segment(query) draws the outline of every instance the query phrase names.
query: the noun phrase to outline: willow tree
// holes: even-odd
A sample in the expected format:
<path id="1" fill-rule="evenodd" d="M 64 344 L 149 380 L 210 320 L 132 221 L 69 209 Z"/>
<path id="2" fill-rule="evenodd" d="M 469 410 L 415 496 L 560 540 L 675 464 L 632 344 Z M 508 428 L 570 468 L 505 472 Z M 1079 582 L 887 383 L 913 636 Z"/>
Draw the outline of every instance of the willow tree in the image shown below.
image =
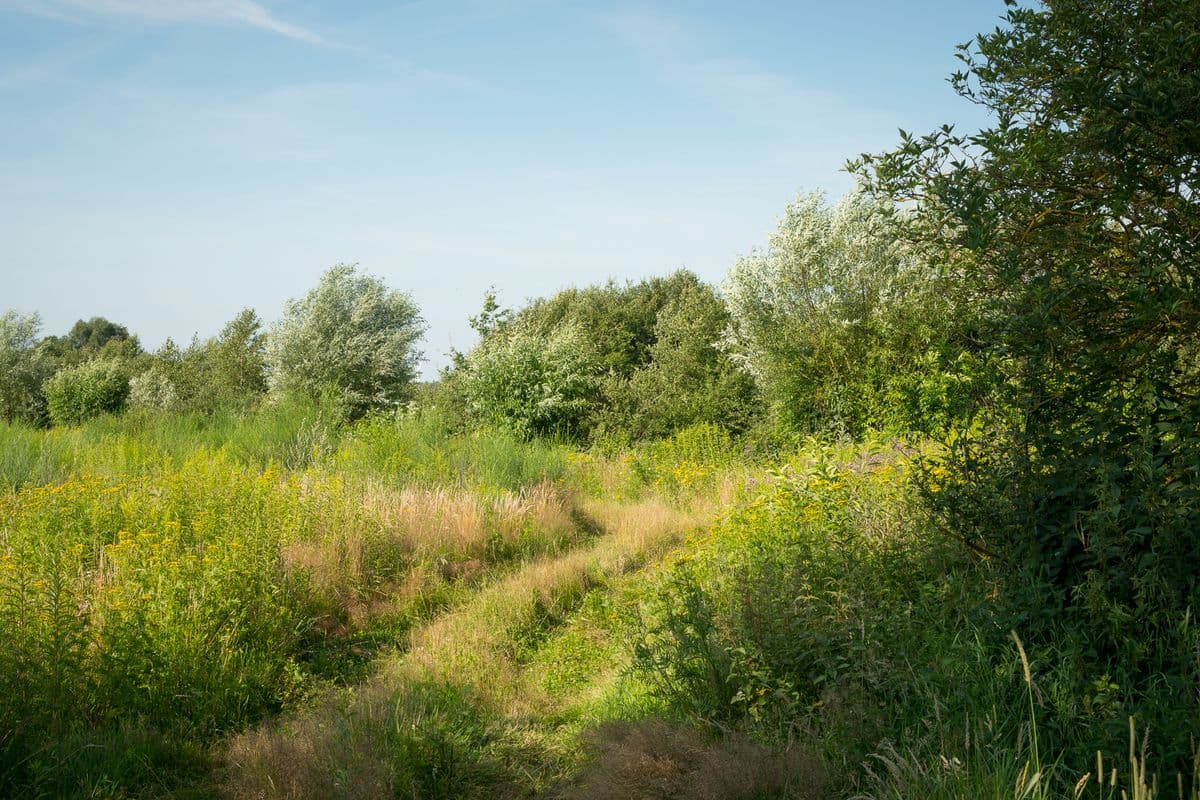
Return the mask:
<path id="1" fill-rule="evenodd" d="M 317 398 L 331 391 L 354 416 L 374 408 L 394 408 L 408 399 L 421 355 L 416 346 L 425 332 L 425 323 L 409 294 L 389 289 L 380 278 L 360 272 L 355 266 L 339 264 L 327 271 L 306 297 L 288 302 L 283 317 L 270 330 L 267 339 L 267 358 L 272 389 Z"/>
<path id="2" fill-rule="evenodd" d="M 899 235 L 899 218 L 893 202 L 854 191 L 830 207 L 820 193 L 803 194 L 789 205 L 767 247 L 738 260 L 724 286 L 731 317 L 728 350 L 753 374 L 776 417 L 792 427 L 859 433 L 871 427 L 923 427 L 934 416 L 945 418 L 945 401 L 935 410 L 928 401 L 929 389 L 937 384 L 948 322 L 938 271 Z"/>

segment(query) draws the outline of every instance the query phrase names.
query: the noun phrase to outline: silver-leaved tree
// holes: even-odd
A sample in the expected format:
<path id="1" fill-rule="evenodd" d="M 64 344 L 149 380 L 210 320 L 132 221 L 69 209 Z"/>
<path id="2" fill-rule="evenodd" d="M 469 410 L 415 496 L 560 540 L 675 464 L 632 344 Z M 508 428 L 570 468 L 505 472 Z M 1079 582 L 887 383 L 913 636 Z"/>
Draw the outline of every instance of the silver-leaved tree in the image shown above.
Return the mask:
<path id="1" fill-rule="evenodd" d="M 376 408 L 394 408 L 408 400 L 421 355 L 416 346 L 427 328 L 418 308 L 409 294 L 389 289 L 380 278 L 361 272 L 355 265 L 340 264 L 330 268 L 304 298 L 287 302 L 283 316 L 269 331 L 267 349 L 271 390 L 281 393 L 293 393 L 316 398 L 332 392 L 352 417 Z"/>

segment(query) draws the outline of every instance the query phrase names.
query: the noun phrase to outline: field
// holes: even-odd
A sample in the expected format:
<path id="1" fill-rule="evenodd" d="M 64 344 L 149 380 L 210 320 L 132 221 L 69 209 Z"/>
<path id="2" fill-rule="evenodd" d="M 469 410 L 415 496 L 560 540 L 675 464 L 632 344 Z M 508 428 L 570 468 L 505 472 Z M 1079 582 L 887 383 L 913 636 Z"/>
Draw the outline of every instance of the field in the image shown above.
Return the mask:
<path id="1" fill-rule="evenodd" d="M 434 411 L 334 425 L 317 405 L 289 404 L 226 420 L 127 415 L 72 429 L 3 429 L 5 494 L 0 499 L 0 737 L 3 793 L 9 796 L 310 798 L 439 797 L 1153 797 L 1139 730 L 1125 753 L 1100 754 L 1096 770 L 1038 750 L 1038 715 L 1054 680 L 1048 652 L 1024 670 L 1025 653 L 1004 631 L 988 627 L 988 598 L 972 590 L 969 558 L 922 528 L 912 497 L 912 465 L 929 446 L 895 440 L 848 444 L 803 440 L 790 453 L 750 454 L 716 428 L 700 426 L 639 448 L 587 449 L 520 440 L 500 430 L 456 432 Z"/>
<path id="2" fill-rule="evenodd" d="M 17 307 L 0 311 L 0 798 L 757 800 L 1200 800 L 1200 16 L 1196 0 L 997 0 L 978 36 L 941 30 L 981 4 L 746 9 L 718 4 L 441 3 L 351 4 L 266 0 L 51 0 L 2 3 L 0 93 L 12 100 L 6 297 Z M 745 225 L 788 184 L 824 171 L 842 196 L 802 189 L 754 234 Z M 969 114 L 941 112 L 917 79 L 953 54 L 949 88 Z M 887 120 L 906 125 L 889 148 L 879 138 Z M 359 263 L 317 263 L 348 246 Z"/>
<path id="3" fill-rule="evenodd" d="M 556 634 L 584 608 L 599 609 L 627 576 L 654 563 L 716 510 L 683 509 L 680 476 L 635 474 L 633 462 L 596 460 L 556 445 L 525 444 L 502 432 L 453 433 L 431 416 L 367 422 L 348 430 L 325 424 L 317 407 L 273 408 L 224 430 L 176 419 L 101 421 L 87 428 L 33 433 L 12 427 L 3 431 L 7 490 L 0 502 L 0 618 L 4 787 L 33 795 L 118 796 L 265 784 L 286 753 L 307 747 L 324 760 L 302 760 L 355 797 L 408 782 L 475 780 L 445 762 L 468 743 L 418 741 L 402 774 L 360 762 L 371 754 L 327 732 L 321 742 L 300 714 L 295 736 L 255 729 L 262 721 L 344 705 L 345 723 L 379 747 L 387 741 L 372 708 L 411 696 L 413 724 L 437 727 L 438 708 L 453 705 L 508 715 L 556 697 L 565 706 L 555 716 L 583 714 L 565 696 L 586 685 L 599 702 L 618 673 L 584 637 L 604 635 L 581 624 L 561 641 Z M 306 781 L 314 797 L 338 793 L 336 786 Z M 468 735 L 453 727 L 468 720 L 451 718 L 445 736 Z M 600 501 L 601 483 L 624 501 Z"/>

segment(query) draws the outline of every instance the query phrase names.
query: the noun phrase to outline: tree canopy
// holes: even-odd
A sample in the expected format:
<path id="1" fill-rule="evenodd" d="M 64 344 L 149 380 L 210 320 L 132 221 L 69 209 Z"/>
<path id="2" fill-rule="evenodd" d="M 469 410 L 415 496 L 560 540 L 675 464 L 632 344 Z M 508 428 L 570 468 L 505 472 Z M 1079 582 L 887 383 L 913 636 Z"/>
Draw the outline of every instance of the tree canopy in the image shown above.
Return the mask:
<path id="1" fill-rule="evenodd" d="M 20 421 L 37 423 L 44 410 L 44 403 L 40 402 L 40 387 L 47 374 L 47 365 L 37 351 L 40 318 L 36 313 L 22 315 L 10 309 L 0 316 L 0 418 L 7 422 Z"/>
<path id="2" fill-rule="evenodd" d="M 667 435 L 686 426 L 705 422 L 743 430 L 751 416 L 752 386 L 748 378 L 718 346 L 730 321 L 721 297 L 693 273 L 681 269 L 669 275 L 625 284 L 614 283 L 567 289 L 514 311 L 500 307 L 493 292 L 487 293 L 481 313 L 471 319 L 482 340 L 469 354 L 459 355 L 447 379 L 450 393 L 473 418 L 503 422 L 527 435 L 552 432 L 569 437 L 610 436 L 640 438 Z"/>
<path id="3" fill-rule="evenodd" d="M 271 386 L 276 390 L 317 397 L 332 390 L 353 416 L 374 408 L 394 408 L 408 399 L 421 354 L 416 345 L 425 333 L 425 323 L 409 294 L 389 289 L 380 278 L 360 272 L 355 265 L 338 264 L 327 271 L 304 298 L 288 301 L 282 318 L 270 330 L 266 344 Z"/>
<path id="4" fill-rule="evenodd" d="M 820 193 L 803 194 L 789 206 L 765 249 L 742 258 L 734 265 L 724 286 L 732 322 L 727 348 L 754 375 L 775 415 L 790 427 L 858 433 L 872 427 L 913 427 L 936 415 L 936 410 L 918 402 L 924 381 L 935 379 L 950 320 L 937 267 L 900 238 L 897 214 L 892 202 L 855 191 L 831 207 Z"/>
<path id="5" fill-rule="evenodd" d="M 973 318 L 980 354 L 972 419 L 950 450 L 947 476 L 932 497 L 950 529 L 1008 565 L 1023 628 L 1045 632 L 1065 623 L 1093 667 L 1119 665 L 1129 683 L 1147 686 L 1146 675 L 1190 675 L 1198 666 L 1176 655 L 1192 646 L 1178 621 L 1200 607 L 1195 560 L 1200 544 L 1200 197 L 1200 18 L 1194 0 L 1055 0 L 1040 8 L 1010 7 L 1006 25 L 960 48 L 964 68 L 951 81 L 960 94 L 990 111 L 995 124 L 967 136 L 947 126 L 924 137 L 906 135 L 898 151 L 865 158 L 856 165 L 878 190 L 919 207 L 914 236 L 957 270 L 957 312 Z M 1197 714 L 1173 680 L 1161 686 L 1155 714 Z M 1133 620 L 1145 635 L 1131 638 L 1127 627 Z"/>

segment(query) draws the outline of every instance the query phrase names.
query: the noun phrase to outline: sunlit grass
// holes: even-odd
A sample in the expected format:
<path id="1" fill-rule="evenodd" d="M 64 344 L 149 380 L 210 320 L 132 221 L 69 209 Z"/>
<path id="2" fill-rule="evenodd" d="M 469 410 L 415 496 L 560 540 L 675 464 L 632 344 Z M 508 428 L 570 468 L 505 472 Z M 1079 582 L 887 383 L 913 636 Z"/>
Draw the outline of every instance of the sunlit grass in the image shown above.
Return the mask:
<path id="1" fill-rule="evenodd" d="M 553 558 L 539 558 L 486 587 L 468 602 L 414 632 L 408 651 L 380 663 L 376 675 L 349 694 L 334 696 L 298 718 L 251 732 L 235 739 L 229 749 L 229 792 L 236 797 L 349 797 L 348 786 L 362 798 L 404 796 L 415 782 L 425 789 L 439 785 L 427 752 L 408 753 L 410 736 L 427 735 L 426 726 L 438 726 L 437 736 L 461 737 L 476 753 L 441 752 L 443 778 L 477 792 L 492 791 L 506 797 L 527 758 L 507 748 L 519 748 L 521 735 L 488 744 L 474 741 L 488 730 L 521 730 L 520 720 L 542 714 L 553 702 L 523 671 L 524 660 L 537 649 L 549 630 L 566 621 L 590 590 L 661 555 L 704 518 L 702 512 L 690 515 L 653 500 L 629 507 L 589 506 L 587 510 L 606 533 L 592 544 Z M 525 744 L 535 748 L 539 743 L 526 738 Z"/>
<path id="2" fill-rule="evenodd" d="M 222 418 L 106 417 L 72 429 L 1 428 L 0 566 L 0 791 L 37 796 L 155 796 L 189 788 L 236 797 L 608 797 L 613 779 L 673 798 L 700 785 L 725 786 L 713 774 L 741 775 L 772 797 L 975 798 L 1197 800 L 1196 786 L 1154 777 L 1153 740 L 1134 728 L 1135 747 L 1124 759 L 1105 741 L 1100 768 L 1068 762 L 1054 747 L 1063 733 L 1039 728 L 1055 685 L 1050 650 L 1030 651 L 1024 667 L 1007 632 L 988 629 L 988 605 L 998 601 L 959 551 L 928 532 L 913 502 L 913 460 L 922 447 L 891 439 L 859 444 L 806 440 L 792 456 L 769 466 L 746 460 L 722 432 L 702 425 L 661 442 L 611 452 L 520 440 L 500 430 L 461 432 L 435 412 L 376 417 L 348 426 L 311 404 L 295 403 Z M 648 758 L 679 774 L 647 771 Z"/>

